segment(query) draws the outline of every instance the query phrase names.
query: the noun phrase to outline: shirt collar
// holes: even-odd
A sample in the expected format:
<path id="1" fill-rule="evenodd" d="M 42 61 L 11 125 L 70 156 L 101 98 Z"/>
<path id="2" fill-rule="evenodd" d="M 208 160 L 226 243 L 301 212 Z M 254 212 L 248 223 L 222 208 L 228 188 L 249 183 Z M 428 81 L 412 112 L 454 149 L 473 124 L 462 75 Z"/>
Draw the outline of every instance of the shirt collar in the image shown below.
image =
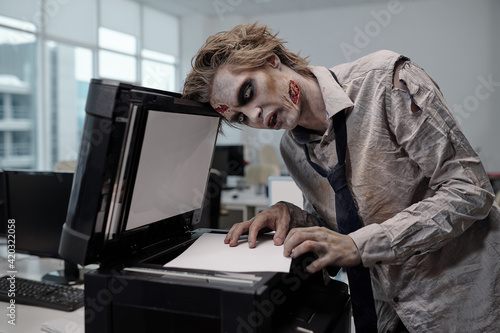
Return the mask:
<path id="1" fill-rule="evenodd" d="M 325 104 L 327 117 L 331 118 L 335 114 L 345 109 L 354 105 L 349 97 L 343 89 L 336 81 L 331 73 L 329 69 L 321 66 L 309 66 L 310 70 L 317 79 L 319 86 L 320 86 L 323 98 Z"/>
<path id="2" fill-rule="evenodd" d="M 309 130 L 299 125 L 292 129 L 291 131 L 295 140 L 300 144 L 305 144 L 313 142 L 317 142 L 321 141 L 321 136 L 318 135 L 313 133 Z"/>
<path id="3" fill-rule="evenodd" d="M 324 102 L 326 108 L 325 113 L 326 118 L 330 118 L 337 113 L 349 107 L 355 106 L 354 104 L 344 90 L 336 81 L 332 74 L 326 67 L 318 66 L 309 66 L 309 68 L 317 80 L 321 90 Z M 322 141 L 321 138 L 302 127 L 298 126 L 292 130 L 292 134 L 297 142 L 302 144 L 314 141 Z M 332 125 L 331 125 L 324 134 L 323 139 L 328 137 L 331 130 Z"/>

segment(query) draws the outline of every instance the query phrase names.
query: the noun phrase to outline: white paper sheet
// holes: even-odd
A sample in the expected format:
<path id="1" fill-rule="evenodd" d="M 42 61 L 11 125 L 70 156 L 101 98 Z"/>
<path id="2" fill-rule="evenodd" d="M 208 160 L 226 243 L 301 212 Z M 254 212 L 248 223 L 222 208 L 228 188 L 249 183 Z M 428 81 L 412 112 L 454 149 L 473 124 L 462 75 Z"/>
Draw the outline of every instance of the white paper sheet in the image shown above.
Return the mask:
<path id="1" fill-rule="evenodd" d="M 209 233 L 205 233 L 190 246 L 189 248 L 176 258 L 164 265 L 164 267 L 174 268 L 197 269 L 216 271 L 239 272 L 290 272 L 291 257 L 284 257 L 283 252 L 283 246 L 275 246 L 271 235 L 263 235 L 259 236 L 255 248 L 249 248 L 246 239 L 241 239 L 239 243 L 236 247 L 231 247 L 224 243 L 225 234 Z"/>

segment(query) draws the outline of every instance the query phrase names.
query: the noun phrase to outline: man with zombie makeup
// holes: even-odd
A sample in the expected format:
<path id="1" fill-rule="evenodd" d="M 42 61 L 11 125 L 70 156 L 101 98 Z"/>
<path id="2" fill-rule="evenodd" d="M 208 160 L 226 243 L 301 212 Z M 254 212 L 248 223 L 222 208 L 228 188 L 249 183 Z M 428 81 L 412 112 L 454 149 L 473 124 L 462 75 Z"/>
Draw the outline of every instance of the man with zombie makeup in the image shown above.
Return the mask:
<path id="1" fill-rule="evenodd" d="M 307 252 L 314 252 L 319 258 L 307 267 L 308 272 L 313 273 L 330 266 L 347 267 L 357 333 L 402 331 L 417 332 L 496 332 L 500 326 L 500 209 L 495 203 L 490 182 L 478 157 L 461 131 L 435 82 L 417 65 L 404 56 L 388 51 L 379 51 L 352 62 L 330 68 L 310 66 L 305 59 L 284 48 L 284 42 L 266 28 L 253 23 L 211 36 L 193 59 L 193 67 L 185 81 L 183 97 L 209 103 L 229 123 L 265 129 L 285 129 L 281 144 L 281 152 L 289 172 L 304 194 L 304 210 L 289 203 L 280 202 L 250 220 L 235 224 L 228 233 L 225 243 L 235 247 L 239 237 L 247 232 L 249 246 L 254 248 L 257 234 L 263 229 L 275 229 L 274 244 L 284 245 L 284 256 L 297 257 Z M 368 285 L 362 286 L 363 276 L 368 277 Z"/>

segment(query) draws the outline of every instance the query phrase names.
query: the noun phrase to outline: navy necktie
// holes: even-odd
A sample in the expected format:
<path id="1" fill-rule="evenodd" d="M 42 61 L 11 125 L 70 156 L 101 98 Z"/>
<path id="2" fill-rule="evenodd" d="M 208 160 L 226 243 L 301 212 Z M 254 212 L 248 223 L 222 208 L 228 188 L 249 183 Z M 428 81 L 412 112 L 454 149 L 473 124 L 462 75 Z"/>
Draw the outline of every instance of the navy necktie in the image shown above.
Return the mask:
<path id="1" fill-rule="evenodd" d="M 352 196 L 347 185 L 346 178 L 345 160 L 347 143 L 346 122 L 345 110 L 333 115 L 333 122 L 338 160 L 337 164 L 331 171 L 327 171 L 319 165 L 311 161 L 307 147 L 304 143 L 303 147 L 308 163 L 322 176 L 327 178 L 335 193 L 335 204 L 337 224 L 340 233 L 347 234 L 361 228 L 361 223 Z M 356 332 L 366 333 L 377 332 L 377 318 L 375 309 L 369 269 L 361 265 L 353 267 L 349 267 L 345 269 L 347 273 L 349 282 L 354 321 Z"/>

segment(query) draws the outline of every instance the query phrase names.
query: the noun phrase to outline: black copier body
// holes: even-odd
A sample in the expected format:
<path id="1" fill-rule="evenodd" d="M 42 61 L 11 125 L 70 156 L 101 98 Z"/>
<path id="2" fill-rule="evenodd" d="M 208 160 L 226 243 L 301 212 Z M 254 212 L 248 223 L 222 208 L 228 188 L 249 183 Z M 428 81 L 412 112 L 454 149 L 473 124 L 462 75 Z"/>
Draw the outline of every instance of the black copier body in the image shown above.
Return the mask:
<path id="1" fill-rule="evenodd" d="M 308 275 L 303 270 L 313 259 L 310 255 L 294 260 L 289 273 L 262 272 L 238 273 L 163 268 L 163 265 L 183 252 L 204 232 L 225 232 L 215 229 L 196 229 L 206 195 L 209 170 L 221 119 L 209 106 L 181 98 L 178 94 L 113 81 L 93 79 L 90 84 L 86 108 L 86 117 L 66 221 L 63 228 L 59 252 L 63 259 L 86 266 L 93 263 L 96 268 L 85 274 L 85 331 L 93 333 L 159 332 L 348 332 L 350 327 L 350 300 L 345 283 L 325 278 L 322 274 Z"/>

